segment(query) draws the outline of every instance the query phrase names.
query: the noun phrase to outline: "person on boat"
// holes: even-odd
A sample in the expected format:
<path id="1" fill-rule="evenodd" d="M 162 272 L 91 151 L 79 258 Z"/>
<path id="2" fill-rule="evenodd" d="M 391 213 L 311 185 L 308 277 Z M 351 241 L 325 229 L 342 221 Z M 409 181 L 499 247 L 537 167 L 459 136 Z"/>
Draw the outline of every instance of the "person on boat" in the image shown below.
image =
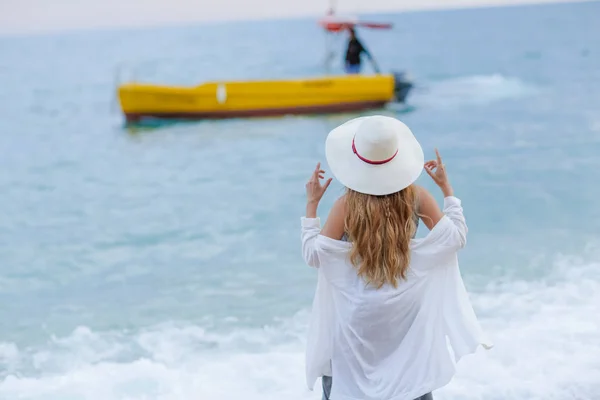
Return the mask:
<path id="1" fill-rule="evenodd" d="M 356 35 L 355 29 L 350 26 L 349 31 L 350 36 L 347 47 L 345 61 L 345 69 L 346 73 L 351 74 L 359 74 L 361 71 L 361 56 L 363 52 L 368 58 L 372 59 L 371 55 L 367 49 L 363 45 Z"/>
<path id="2" fill-rule="evenodd" d="M 318 163 L 306 187 L 306 214 L 301 219 L 302 254 L 307 265 L 317 268 L 318 278 L 306 349 L 306 380 L 311 391 L 318 377 L 322 377 L 323 399 L 349 400 L 432 399 L 431 392 L 447 384 L 455 373 L 455 364 L 463 356 L 474 352 L 479 345 L 490 348 L 491 344 L 484 337 L 471 305 L 458 268 L 457 252 L 466 245 L 467 227 L 460 200 L 455 196 L 441 157 L 436 149 L 436 159 L 425 162 L 422 148 L 406 125 L 392 117 L 373 116 L 354 119 L 332 130 L 326 140 L 326 159 L 334 176 L 347 190 L 334 204 L 323 227 L 317 215 L 318 206 L 333 178 L 323 181 L 325 172 Z M 424 168 L 445 197 L 442 211 L 430 191 L 414 184 Z M 414 239 L 421 220 L 430 232 L 423 238 Z"/>

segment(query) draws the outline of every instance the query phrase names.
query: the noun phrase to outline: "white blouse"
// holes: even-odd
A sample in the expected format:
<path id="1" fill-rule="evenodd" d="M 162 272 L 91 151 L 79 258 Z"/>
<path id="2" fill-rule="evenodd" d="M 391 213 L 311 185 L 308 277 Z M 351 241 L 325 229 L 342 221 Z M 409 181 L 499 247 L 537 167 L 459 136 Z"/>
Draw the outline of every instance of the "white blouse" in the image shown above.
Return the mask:
<path id="1" fill-rule="evenodd" d="M 411 260 L 407 279 L 400 281 L 397 288 L 387 285 L 378 290 L 366 285 L 349 260 L 350 243 L 333 239 L 320 235 L 320 219 L 302 218 L 302 253 L 307 264 L 318 268 L 318 282 L 313 304 L 306 351 L 306 375 L 308 387 L 312 390 L 318 377 L 325 375 L 333 377 L 331 400 L 411 400 L 446 385 L 454 375 L 456 362 L 463 356 L 474 352 L 480 343 L 486 348 L 493 346 L 484 336 L 471 305 L 459 271 L 457 251 L 466 245 L 467 228 L 459 198 L 447 196 L 444 200 L 444 216 L 424 238 L 411 240 Z"/>

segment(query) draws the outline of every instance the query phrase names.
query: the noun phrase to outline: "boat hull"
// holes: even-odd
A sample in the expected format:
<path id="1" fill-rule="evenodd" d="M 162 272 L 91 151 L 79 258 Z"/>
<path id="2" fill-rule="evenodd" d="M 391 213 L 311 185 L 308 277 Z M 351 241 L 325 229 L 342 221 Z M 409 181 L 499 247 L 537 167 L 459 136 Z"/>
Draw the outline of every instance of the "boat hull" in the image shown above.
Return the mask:
<path id="1" fill-rule="evenodd" d="M 161 119 L 186 120 L 245 118 L 274 117 L 288 115 L 311 115 L 341 113 L 359 111 L 382 108 L 388 103 L 385 101 L 375 101 L 371 102 L 364 102 L 348 103 L 324 106 L 312 106 L 281 108 L 244 110 L 220 111 L 169 112 L 149 112 L 135 113 L 129 112 L 124 114 L 128 123 L 132 123 L 139 122 L 145 119 Z"/>
<path id="2" fill-rule="evenodd" d="M 213 82 L 194 87 L 175 87 L 130 83 L 120 86 L 118 93 L 122 111 L 128 122 L 138 122 L 147 118 L 170 119 L 214 119 L 260 117 L 291 115 L 322 114 L 357 111 L 380 108 L 389 102 L 397 100 L 397 76 L 391 74 L 367 76 L 363 75 L 329 77 L 313 79 L 269 81 L 225 82 Z"/>

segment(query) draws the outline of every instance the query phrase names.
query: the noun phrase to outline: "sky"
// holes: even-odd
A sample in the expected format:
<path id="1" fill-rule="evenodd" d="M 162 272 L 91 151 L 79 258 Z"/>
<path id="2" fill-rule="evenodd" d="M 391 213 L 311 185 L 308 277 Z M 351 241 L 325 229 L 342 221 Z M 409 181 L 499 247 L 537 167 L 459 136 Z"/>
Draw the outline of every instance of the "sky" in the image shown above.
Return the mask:
<path id="1" fill-rule="evenodd" d="M 152 26 L 157 25 L 170 25 L 179 23 L 206 22 L 229 20 L 318 16 L 324 14 L 329 6 L 329 0 L 0 0 L 0 34 L 23 34 L 99 28 Z M 511 5 L 527 3 L 540 3 L 557 2 L 557 0 L 332 0 L 337 2 L 337 11 L 343 14 L 442 8 L 477 7 L 494 5 Z M 567 2 L 573 0 L 561 0 Z"/>

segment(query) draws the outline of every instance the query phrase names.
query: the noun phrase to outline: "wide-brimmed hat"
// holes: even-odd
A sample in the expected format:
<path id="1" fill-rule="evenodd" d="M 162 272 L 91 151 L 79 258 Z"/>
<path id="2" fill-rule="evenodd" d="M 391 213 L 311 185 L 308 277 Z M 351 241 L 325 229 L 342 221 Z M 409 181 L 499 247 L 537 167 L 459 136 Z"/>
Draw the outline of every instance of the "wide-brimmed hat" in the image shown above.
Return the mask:
<path id="1" fill-rule="evenodd" d="M 326 141 L 326 159 L 333 175 L 346 187 L 360 193 L 380 196 L 398 192 L 414 183 L 420 175 L 424 166 L 424 157 L 423 150 L 411 131 L 405 124 L 394 118 L 383 116 L 370 116 L 353 119 L 332 130 L 329 134 Z"/>

